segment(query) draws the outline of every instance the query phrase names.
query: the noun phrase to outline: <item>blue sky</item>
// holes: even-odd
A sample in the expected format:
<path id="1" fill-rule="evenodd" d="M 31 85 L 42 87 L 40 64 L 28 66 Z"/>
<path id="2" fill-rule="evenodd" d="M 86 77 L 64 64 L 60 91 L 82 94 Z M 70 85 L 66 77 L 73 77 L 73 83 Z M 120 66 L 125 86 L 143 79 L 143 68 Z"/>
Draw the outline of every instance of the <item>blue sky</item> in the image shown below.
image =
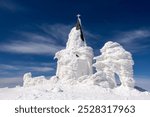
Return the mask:
<path id="1" fill-rule="evenodd" d="M 53 59 L 55 52 L 65 47 L 65 42 L 66 44 L 68 34 L 71 28 L 75 25 L 76 21 L 76 16 L 78 13 L 81 14 L 82 23 L 85 36 L 88 45 L 94 48 L 95 57 L 100 54 L 99 49 L 109 40 L 118 42 L 123 45 L 124 48 L 129 51 L 133 54 L 133 58 L 135 62 L 134 69 L 134 77 L 138 84 L 143 85 L 142 83 L 150 84 L 150 17 L 150 1 L 148 0 L 82 0 L 0 0 L 0 83 L 1 87 L 4 82 L 8 85 L 6 82 L 9 79 L 14 77 L 13 82 L 20 82 L 24 73 L 28 72 L 32 72 L 33 76 L 41 75 L 50 76 L 55 75 L 56 65 L 56 60 Z"/>

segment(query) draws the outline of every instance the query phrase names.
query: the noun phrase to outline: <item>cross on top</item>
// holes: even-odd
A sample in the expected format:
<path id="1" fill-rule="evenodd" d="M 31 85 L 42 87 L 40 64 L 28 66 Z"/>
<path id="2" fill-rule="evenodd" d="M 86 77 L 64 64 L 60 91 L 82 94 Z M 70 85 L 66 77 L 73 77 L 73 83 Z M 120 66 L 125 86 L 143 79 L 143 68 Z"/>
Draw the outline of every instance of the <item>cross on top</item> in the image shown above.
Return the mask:
<path id="1" fill-rule="evenodd" d="M 79 14 L 77 14 L 77 16 L 79 19 L 81 15 Z"/>

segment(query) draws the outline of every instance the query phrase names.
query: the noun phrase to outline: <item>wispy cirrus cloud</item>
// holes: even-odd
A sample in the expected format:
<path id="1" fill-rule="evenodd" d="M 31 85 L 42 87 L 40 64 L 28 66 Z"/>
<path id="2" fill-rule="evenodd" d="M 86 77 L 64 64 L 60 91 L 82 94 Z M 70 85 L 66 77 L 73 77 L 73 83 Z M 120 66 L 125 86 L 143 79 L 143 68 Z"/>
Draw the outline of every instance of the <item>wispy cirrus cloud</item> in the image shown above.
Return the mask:
<path id="1" fill-rule="evenodd" d="M 13 77 L 9 78 L 0 78 L 0 88 L 8 87 L 9 88 L 19 86 L 17 85 L 22 86 L 23 84 L 23 79 L 21 78 L 16 77 L 12 78 Z"/>
<path id="2" fill-rule="evenodd" d="M 44 24 L 40 26 L 37 26 L 43 31 L 53 38 L 60 42 L 60 40 L 63 44 L 66 43 L 68 36 L 69 33 L 72 27 L 71 25 L 57 24 L 50 25 L 48 24 Z"/>
<path id="3" fill-rule="evenodd" d="M 0 51 L 2 52 L 6 52 L 20 54 L 28 54 L 45 55 L 53 55 L 58 51 L 64 48 L 65 48 L 66 43 L 68 38 L 68 35 L 71 29 L 71 25 L 57 24 L 51 25 L 45 24 L 43 25 L 37 26 L 36 29 L 37 27 L 39 31 L 37 32 L 19 31 L 14 32 L 17 34 L 17 38 L 18 39 L 14 39 L 15 37 L 10 37 L 13 38 L 8 40 L 12 40 L 11 41 L 3 43 L 0 44 Z M 87 37 L 91 37 L 94 35 L 87 31 L 86 32 Z"/>
<path id="4" fill-rule="evenodd" d="M 118 37 L 119 39 L 120 37 L 120 42 L 125 43 L 129 43 L 134 42 L 140 40 L 144 38 L 150 37 L 150 30 L 132 30 L 134 31 L 121 32 Z"/>
<path id="5" fill-rule="evenodd" d="M 0 79 L 3 78 L 20 78 L 22 79 L 24 74 L 28 72 L 32 72 L 34 75 L 35 76 L 41 75 L 42 74 L 46 74 L 44 75 L 49 76 L 54 75 L 55 69 L 52 64 L 48 63 L 32 62 L 31 65 L 29 60 L 28 64 L 24 64 L 27 62 L 20 62 L 23 64 L 18 63 L 12 64 L 0 64 Z"/>
<path id="6" fill-rule="evenodd" d="M 142 29 L 138 29 L 140 30 L 134 30 L 122 32 L 120 32 L 113 37 L 113 40 L 115 40 L 122 44 L 132 52 L 134 52 L 132 53 L 138 52 L 142 50 L 146 49 L 150 47 L 149 43 L 142 43 L 144 42 L 148 42 L 150 38 L 150 30 Z M 143 40 L 145 41 L 142 41 Z"/>
<path id="7" fill-rule="evenodd" d="M 8 10 L 14 12 L 14 11 L 23 10 L 23 7 L 18 4 L 12 0 L 0 0 L 0 9 L 3 9 Z"/>
<path id="8" fill-rule="evenodd" d="M 48 64 L 44 66 L 42 65 L 38 65 L 34 66 L 36 65 L 32 66 L 18 65 L 12 65 L 4 64 L 0 64 L 0 71 L 5 70 L 11 71 L 9 70 L 14 71 L 18 71 L 16 70 L 22 71 L 20 70 L 27 71 L 41 72 L 45 72 L 52 71 L 55 69 L 53 68 L 51 68 Z"/>
<path id="9" fill-rule="evenodd" d="M 22 54 L 30 54 L 43 55 L 41 54 L 49 55 L 53 55 L 59 50 L 63 48 L 63 46 L 55 44 L 47 43 L 31 42 L 17 41 L 13 41 L 15 42 L 8 42 L 11 44 L 1 44 L 1 47 L 0 51 L 5 52 L 13 53 Z"/>
<path id="10" fill-rule="evenodd" d="M 61 41 L 64 40 L 62 41 L 66 40 L 64 35 L 66 34 L 67 35 L 68 30 L 69 32 L 69 28 L 61 31 L 64 32 L 60 34 L 60 30 L 56 29 L 58 28 L 64 29 L 64 26 L 67 27 L 64 25 L 56 25 L 49 25 L 49 28 L 54 28 L 53 31 L 49 30 L 48 32 L 48 28 L 46 31 L 47 26 L 44 30 L 44 28 L 41 29 L 40 27 L 41 32 L 36 32 L 18 31 L 14 33 L 16 33 L 18 38 L 17 40 L 11 39 L 9 39 L 14 41 L 7 42 L 0 44 L 1 48 L 0 49 L 1 52 L 6 52 L 20 54 L 30 54 L 43 55 L 41 54 L 49 55 L 53 55 L 59 50 L 64 48 L 64 46 Z M 16 37 L 12 37 L 10 38 L 14 38 Z M 53 35 L 54 35 L 56 36 L 54 37 Z M 54 34 L 52 33 L 56 33 Z"/>
<path id="11" fill-rule="evenodd" d="M 137 86 L 138 86 L 146 90 L 150 91 L 150 84 L 149 86 L 150 82 L 150 78 L 147 76 L 137 76 L 135 77 L 136 85 Z"/>
<path id="12" fill-rule="evenodd" d="M 11 69 L 15 70 L 19 69 L 14 66 L 6 64 L 0 64 L 0 70 L 4 69 L 8 69 L 6 70 Z"/>
<path id="13" fill-rule="evenodd" d="M 66 44 L 68 37 L 68 35 L 70 31 L 73 26 L 71 25 L 58 24 L 50 25 L 44 24 L 38 27 L 41 29 L 52 37 L 56 39 L 57 40 L 61 41 L 63 44 Z M 100 36 L 99 35 L 95 35 L 87 30 L 84 30 L 83 32 L 86 39 L 96 39 Z"/>

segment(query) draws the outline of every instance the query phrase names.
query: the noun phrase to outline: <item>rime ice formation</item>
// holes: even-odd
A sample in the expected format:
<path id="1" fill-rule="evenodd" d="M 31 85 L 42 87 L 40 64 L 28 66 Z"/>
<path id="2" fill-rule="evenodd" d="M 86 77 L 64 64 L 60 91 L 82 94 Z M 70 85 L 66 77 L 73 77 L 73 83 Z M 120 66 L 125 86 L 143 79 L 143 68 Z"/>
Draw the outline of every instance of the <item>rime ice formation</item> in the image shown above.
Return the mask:
<path id="1" fill-rule="evenodd" d="M 53 87 L 53 85 L 55 85 L 57 83 L 58 79 L 56 76 L 51 77 L 49 80 L 44 77 L 45 76 L 32 77 L 32 75 L 29 71 L 29 73 L 24 74 L 23 79 L 23 86 L 26 87 L 34 86 L 41 85 L 49 84 L 50 85 Z"/>
<path id="2" fill-rule="evenodd" d="M 55 89 L 59 89 L 59 85 L 70 85 L 70 86 L 79 84 L 96 86 L 105 88 L 109 88 L 114 89 L 117 85 L 115 78 L 115 74 L 119 76 L 121 84 L 122 85 L 120 86 L 134 88 L 133 69 L 132 67 L 134 63 L 132 59 L 132 55 L 128 52 L 119 44 L 115 42 L 110 41 L 106 43 L 102 49 L 100 49 L 101 55 L 97 57 L 94 58 L 96 61 L 93 65 L 93 50 L 92 48 L 87 46 L 85 40 L 82 29 L 81 22 L 81 21 L 78 15 L 78 18 L 76 26 L 72 28 L 70 33 L 69 34 L 67 43 L 65 49 L 61 50 L 56 53 L 54 58 L 57 58 L 57 67 L 56 76 L 54 76 L 48 80 L 43 77 L 44 76 L 32 78 L 31 73 L 29 73 L 25 74 L 23 79 L 24 81 L 24 86 L 27 86 L 26 87 L 49 83 L 54 91 L 58 91 Z M 96 73 L 93 73 L 93 68 L 95 67 L 96 69 Z"/>
<path id="3" fill-rule="evenodd" d="M 82 40 L 80 36 L 81 34 L 80 30 L 77 30 L 76 27 L 73 27 L 71 31 L 71 33 L 70 31 L 68 38 L 69 36 L 68 41 L 66 45 L 66 49 L 71 50 L 76 50 L 81 47 L 85 47 L 85 41 Z"/>
<path id="4" fill-rule="evenodd" d="M 84 39 L 81 27 L 81 22 L 79 16 L 78 19 L 76 27 L 73 27 L 69 35 L 68 40 L 66 47 L 67 48 L 60 51 L 55 54 L 55 58 L 59 59 L 58 60 L 57 65 L 57 69 L 56 76 L 61 79 L 77 79 L 82 76 L 87 75 L 91 75 L 93 72 L 92 64 L 93 58 L 93 49 L 90 47 L 86 46 L 86 43 Z"/>
<path id="5" fill-rule="evenodd" d="M 99 77 L 101 77 L 101 74 L 104 73 L 106 75 L 105 78 L 109 83 L 112 88 L 116 86 L 115 75 L 116 73 L 119 76 L 121 84 L 126 87 L 134 87 L 133 71 L 133 67 L 134 63 L 132 59 L 132 55 L 129 52 L 125 51 L 121 45 L 115 42 L 109 41 L 104 46 L 100 51 L 101 53 L 101 55 L 97 57 L 95 57 L 96 61 L 96 63 L 92 66 L 95 66 L 97 71 L 96 75 L 97 74 L 100 74 Z"/>
<path id="6" fill-rule="evenodd" d="M 23 86 L 26 87 L 33 86 L 46 83 L 47 81 L 44 76 L 40 76 L 32 78 L 32 74 L 30 73 L 26 73 L 25 75 L 24 73 L 23 82 Z"/>

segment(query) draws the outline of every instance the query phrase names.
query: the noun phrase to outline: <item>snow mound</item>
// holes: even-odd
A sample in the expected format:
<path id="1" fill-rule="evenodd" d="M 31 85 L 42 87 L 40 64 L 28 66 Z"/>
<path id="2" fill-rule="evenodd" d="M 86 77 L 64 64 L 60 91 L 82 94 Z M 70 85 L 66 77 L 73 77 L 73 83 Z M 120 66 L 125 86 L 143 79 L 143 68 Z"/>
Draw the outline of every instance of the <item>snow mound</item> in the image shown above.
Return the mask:
<path id="1" fill-rule="evenodd" d="M 52 88 L 54 84 L 55 85 L 57 83 L 58 79 L 56 76 L 51 77 L 50 79 L 46 79 L 44 76 L 32 77 L 32 75 L 29 71 L 29 73 L 24 74 L 23 81 L 23 87 L 28 87 L 42 85 L 40 86 L 47 84 L 51 85 Z"/>
<path id="2" fill-rule="evenodd" d="M 25 75 L 24 73 L 23 82 L 23 86 L 25 87 L 34 86 L 40 84 L 45 84 L 47 81 L 44 76 L 41 76 L 32 78 L 32 74 L 30 73 L 26 73 Z"/>

